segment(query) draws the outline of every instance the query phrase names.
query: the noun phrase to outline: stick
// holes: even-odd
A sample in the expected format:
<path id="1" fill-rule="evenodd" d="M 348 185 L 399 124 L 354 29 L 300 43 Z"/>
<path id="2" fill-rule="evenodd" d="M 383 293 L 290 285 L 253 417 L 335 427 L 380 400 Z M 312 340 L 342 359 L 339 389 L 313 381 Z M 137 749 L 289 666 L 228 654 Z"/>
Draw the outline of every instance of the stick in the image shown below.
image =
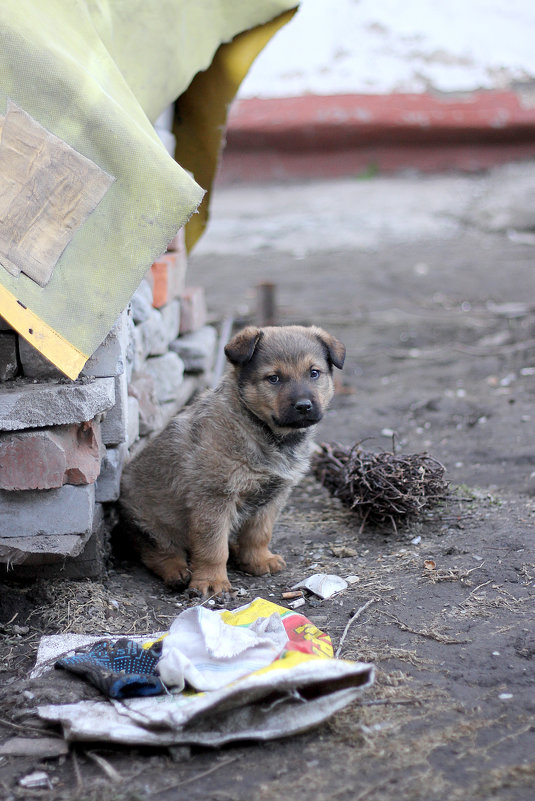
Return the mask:
<path id="1" fill-rule="evenodd" d="M 83 787 L 83 781 L 78 760 L 76 753 L 73 749 L 72 754 L 73 767 L 76 779 L 77 790 L 80 791 Z"/>
<path id="2" fill-rule="evenodd" d="M 223 762 L 217 764 L 212 767 L 185 780 L 175 783 L 153 793 L 153 795 L 159 795 L 172 789 L 183 786 L 198 780 L 212 773 L 220 768 L 235 762 L 240 757 L 236 756 L 228 759 Z"/>
<path id="3" fill-rule="evenodd" d="M 30 725 L 19 724 L 3 719 L 0 720 L 0 725 L 15 729 L 15 730 L 25 732 L 25 731 L 30 732 L 36 733 L 42 736 L 46 733 L 46 736 L 56 737 L 62 739 L 61 735 L 54 732 L 49 732 Z"/>
<path id="4" fill-rule="evenodd" d="M 460 602 L 459 606 L 463 606 L 471 597 L 475 593 L 481 588 L 491 583 L 491 579 L 487 581 L 482 583 L 475 587 L 462 602 Z"/>
<path id="5" fill-rule="evenodd" d="M 87 756 L 95 762 L 102 770 L 105 774 L 114 784 L 118 784 L 122 782 L 123 778 L 119 772 L 103 757 L 96 753 L 88 751 Z"/>
<path id="6" fill-rule="evenodd" d="M 275 284 L 268 282 L 262 282 L 256 286 L 257 299 L 256 322 L 259 327 L 266 326 L 271 326 L 276 324 L 277 317 L 276 296 L 275 298 L 276 288 Z"/>
<path id="7" fill-rule="evenodd" d="M 413 634 L 437 641 L 444 644 L 465 644 L 472 641 L 466 639 L 462 640 L 448 637 L 448 636 L 427 629 L 417 630 L 409 626 L 392 614 L 385 611 L 381 610 L 382 614 L 390 618 L 399 626 L 402 631 L 406 631 Z"/>
<path id="8" fill-rule="evenodd" d="M 368 600 L 365 604 L 358 609 L 350 619 L 346 625 L 341 638 L 339 645 L 335 654 L 335 657 L 338 658 L 343 644 L 349 629 L 352 624 L 376 599 L 373 598 Z"/>

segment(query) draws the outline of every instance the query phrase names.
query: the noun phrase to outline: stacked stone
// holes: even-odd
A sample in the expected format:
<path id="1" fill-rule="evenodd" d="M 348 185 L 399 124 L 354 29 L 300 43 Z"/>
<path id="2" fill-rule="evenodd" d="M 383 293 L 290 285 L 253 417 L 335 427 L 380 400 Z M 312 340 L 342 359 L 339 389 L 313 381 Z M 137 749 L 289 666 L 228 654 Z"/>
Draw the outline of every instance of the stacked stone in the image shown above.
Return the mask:
<path id="1" fill-rule="evenodd" d="M 96 576 L 103 570 L 107 511 L 118 498 L 122 470 L 126 460 L 163 426 L 208 380 L 215 352 L 216 330 L 206 324 L 206 305 L 202 287 L 185 287 L 187 263 L 183 231 L 179 232 L 162 257 L 155 261 L 127 307 L 119 317 L 107 337 L 87 363 L 79 378 L 72 383 L 0 318 L 0 561 L 21 575 Z"/>

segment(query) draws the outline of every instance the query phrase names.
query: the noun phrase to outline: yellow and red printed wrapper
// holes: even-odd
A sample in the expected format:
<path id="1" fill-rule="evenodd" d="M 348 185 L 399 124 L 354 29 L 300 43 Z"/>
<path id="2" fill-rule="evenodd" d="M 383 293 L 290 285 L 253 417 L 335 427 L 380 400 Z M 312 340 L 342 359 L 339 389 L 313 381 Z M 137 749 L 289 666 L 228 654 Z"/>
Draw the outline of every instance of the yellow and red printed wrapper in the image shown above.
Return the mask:
<path id="1" fill-rule="evenodd" d="M 234 611 L 226 611 L 221 614 L 222 619 L 226 624 L 248 627 L 260 618 L 265 618 L 277 613 L 280 617 L 288 636 L 288 643 L 276 662 L 285 659 L 290 652 L 299 652 L 305 659 L 311 657 L 333 658 L 334 654 L 331 637 L 320 630 L 303 615 L 261 598 L 257 598 L 249 604 Z"/>

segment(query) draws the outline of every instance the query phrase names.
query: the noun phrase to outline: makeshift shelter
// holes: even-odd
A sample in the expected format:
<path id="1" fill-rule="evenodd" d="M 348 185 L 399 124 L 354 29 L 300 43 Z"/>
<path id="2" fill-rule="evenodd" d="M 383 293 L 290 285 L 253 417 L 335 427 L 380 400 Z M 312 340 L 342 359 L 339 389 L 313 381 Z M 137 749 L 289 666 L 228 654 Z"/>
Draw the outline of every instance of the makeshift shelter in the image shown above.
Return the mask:
<path id="1" fill-rule="evenodd" d="M 4 109 L 0 145 L 0 316 L 69 377 L 75 378 L 124 308 L 150 265 L 197 209 L 214 176 L 227 107 L 255 55 L 288 17 L 288 0 L 205 0 L 201 3 L 176 0 L 5 0 L 0 7 L 2 42 L 0 50 L 0 109 Z M 178 97 L 177 163 L 171 159 L 152 127 L 159 114 Z M 196 240 L 206 218 L 206 205 L 187 240 Z"/>
<path id="2" fill-rule="evenodd" d="M 217 332 L 207 324 L 202 287 L 186 286 L 186 251 L 199 237 L 207 220 L 210 189 L 217 169 L 229 105 L 254 58 L 270 38 L 292 16 L 295 0 L 62 0 L 6 0 L 0 4 L 0 456 L 0 562 L 32 573 L 47 564 L 47 574 L 96 575 L 102 567 L 108 511 L 119 496 L 122 466 L 206 381 Z"/>

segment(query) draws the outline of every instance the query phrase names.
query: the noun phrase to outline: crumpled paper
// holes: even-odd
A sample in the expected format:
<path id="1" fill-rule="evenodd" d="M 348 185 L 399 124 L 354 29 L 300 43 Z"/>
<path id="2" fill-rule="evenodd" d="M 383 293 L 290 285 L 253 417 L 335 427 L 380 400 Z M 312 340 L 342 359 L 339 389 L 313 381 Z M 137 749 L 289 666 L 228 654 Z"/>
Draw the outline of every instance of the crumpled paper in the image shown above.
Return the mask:
<path id="1" fill-rule="evenodd" d="M 224 622 L 218 612 L 199 606 L 186 610 L 180 614 L 171 626 L 169 634 L 163 641 L 162 656 L 158 663 L 157 671 L 165 685 L 182 690 L 186 683 L 198 691 L 209 691 L 219 689 L 230 682 L 269 665 L 278 657 L 288 640 L 280 615 L 274 613 L 268 617 L 260 617 L 246 628 Z"/>
<path id="2" fill-rule="evenodd" d="M 371 664 L 334 659 L 331 638 L 302 615 L 257 597 L 252 603 L 232 611 L 213 612 L 197 607 L 181 614 L 163 641 L 168 661 L 164 672 L 190 685 L 192 679 L 219 685 L 215 690 L 197 692 L 190 686 L 178 691 L 180 684 L 165 695 L 118 700 L 110 699 L 38 707 L 37 714 L 44 720 L 61 724 L 66 740 L 148 745 L 194 744 L 216 746 L 239 740 L 267 740 L 299 733 L 319 724 L 355 700 L 374 681 L 374 668 Z M 242 658 L 250 661 L 249 672 L 237 678 L 233 673 Z M 49 637 L 42 653 L 49 666 L 54 649 Z M 193 649 L 189 651 L 190 641 L 179 637 L 179 631 L 194 633 Z M 64 655 L 65 640 L 59 635 L 56 656 Z M 264 665 L 255 669 L 254 663 L 261 655 Z M 142 643 L 149 648 L 159 634 Z M 36 664 L 35 675 L 43 668 Z M 203 648 L 208 661 L 202 661 Z"/>

